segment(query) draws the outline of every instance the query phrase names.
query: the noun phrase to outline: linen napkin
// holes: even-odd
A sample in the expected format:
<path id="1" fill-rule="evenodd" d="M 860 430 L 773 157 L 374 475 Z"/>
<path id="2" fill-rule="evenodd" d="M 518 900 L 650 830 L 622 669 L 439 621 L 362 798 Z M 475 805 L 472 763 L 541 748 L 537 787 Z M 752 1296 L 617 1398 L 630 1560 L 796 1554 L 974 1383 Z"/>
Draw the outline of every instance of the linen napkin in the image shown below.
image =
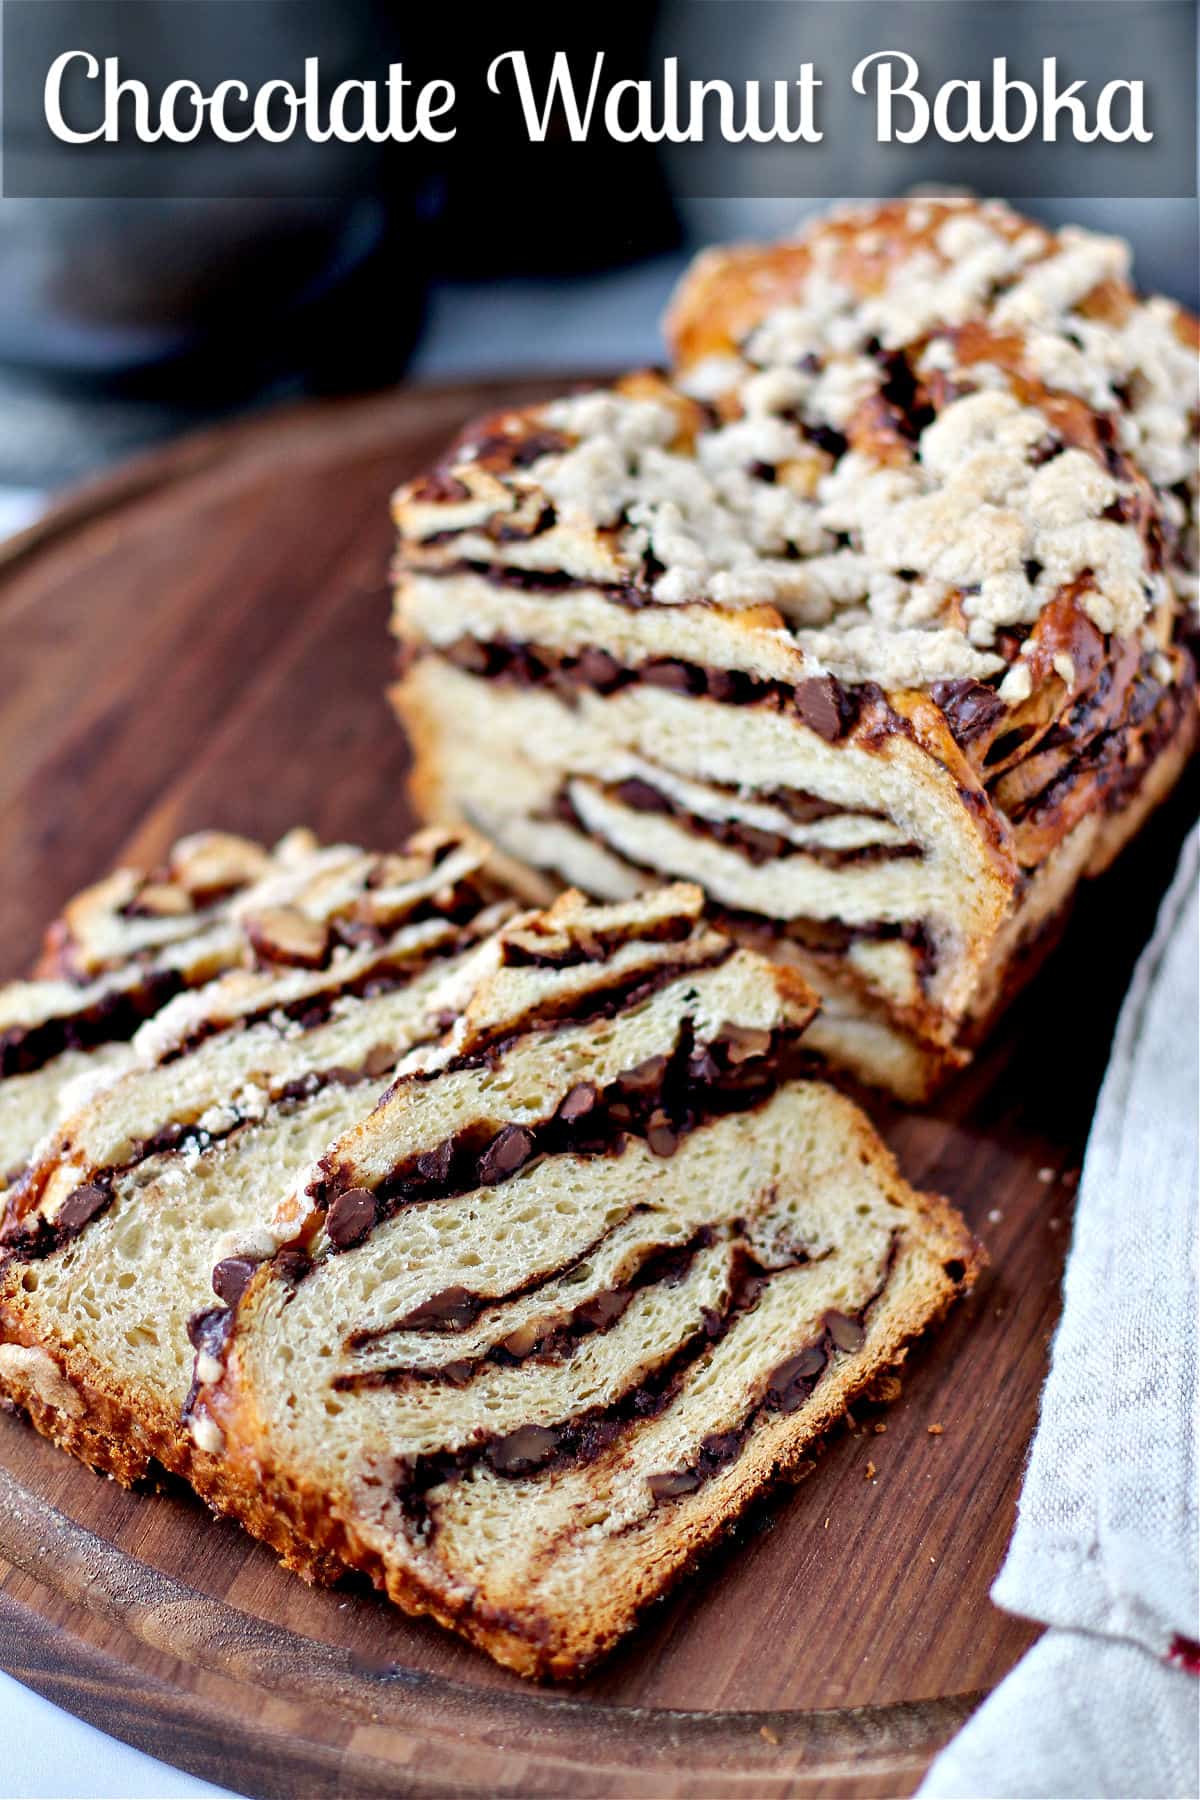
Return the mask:
<path id="1" fill-rule="evenodd" d="M 1122 1009 L 1084 1163 L 1060 1320 L 1010 1551 L 991 1592 L 998 1606 L 1051 1627 L 934 1764 L 919 1792 L 923 1800 L 976 1800 L 1005 1796 L 1130 1800 L 1139 1796 L 1195 1798 L 1200 1792 L 1200 1682 L 1185 1667 L 1200 1635 L 1200 1521 L 1197 1494 L 1197 1253 L 1200 964 L 1200 827 L 1191 835 Z"/>

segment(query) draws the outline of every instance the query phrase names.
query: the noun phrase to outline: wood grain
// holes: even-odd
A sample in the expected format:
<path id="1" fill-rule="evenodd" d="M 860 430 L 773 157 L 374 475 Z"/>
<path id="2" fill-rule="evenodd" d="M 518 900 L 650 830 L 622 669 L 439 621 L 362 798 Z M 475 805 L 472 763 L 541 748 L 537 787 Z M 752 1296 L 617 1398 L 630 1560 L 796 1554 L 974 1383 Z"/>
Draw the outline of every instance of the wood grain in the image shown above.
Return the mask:
<path id="1" fill-rule="evenodd" d="M 1119 1001 L 1195 802 L 1194 784 L 1154 822 L 1125 866 L 1083 898 L 1068 939 L 974 1065 L 933 1108 L 917 1116 L 875 1099 L 871 1108 L 911 1179 L 959 1200 L 993 1257 L 990 1273 L 934 1341 L 912 1357 L 899 1401 L 842 1431 L 804 1482 L 771 1498 L 595 1678 L 568 1697 L 529 1689 L 429 1623 L 407 1620 L 364 1591 L 312 1592 L 281 1572 L 268 1554 L 176 1490 L 132 1496 L 62 1458 L 14 1419 L 0 1422 L 0 1661 L 20 1679 L 120 1736 L 227 1786 L 251 1793 L 871 1796 L 912 1791 L 932 1754 L 1033 1640 L 1032 1629 L 992 1608 L 987 1594 L 1007 1542 L 1055 1317 L 1074 1183 Z M 407 829 L 404 744 L 384 705 L 389 495 L 469 414 L 557 387 L 549 382 L 434 389 L 286 412 L 186 441 L 89 487 L 9 547 L 0 564 L 5 679 L 0 717 L 0 973 L 17 973 L 34 953 L 43 922 L 69 893 L 123 856 L 152 856 L 181 831 L 212 824 L 270 837 L 303 820 L 326 835 L 389 846 Z"/>

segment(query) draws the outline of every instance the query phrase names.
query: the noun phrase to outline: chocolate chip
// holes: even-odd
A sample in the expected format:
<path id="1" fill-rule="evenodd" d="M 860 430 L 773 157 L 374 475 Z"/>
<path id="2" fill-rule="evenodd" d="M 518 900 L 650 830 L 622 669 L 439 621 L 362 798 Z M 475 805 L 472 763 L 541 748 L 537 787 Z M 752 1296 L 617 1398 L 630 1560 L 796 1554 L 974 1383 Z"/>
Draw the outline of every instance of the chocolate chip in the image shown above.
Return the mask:
<path id="1" fill-rule="evenodd" d="M 233 1256 L 224 1259 L 213 1269 L 211 1280 L 213 1290 L 229 1309 L 236 1308 L 257 1267 L 255 1260 L 246 1256 Z"/>
<path id="2" fill-rule="evenodd" d="M 730 833 L 730 840 L 753 864 L 760 865 L 786 854 L 795 847 L 780 835 L 738 821 Z"/>
<path id="3" fill-rule="evenodd" d="M 298 1282 L 307 1274 L 311 1264 L 311 1260 L 305 1251 L 295 1248 L 288 1248 L 279 1252 L 275 1258 L 272 1266 L 277 1274 L 283 1279 L 293 1284 Z"/>
<path id="4" fill-rule="evenodd" d="M 445 1139 L 432 1150 L 425 1152 L 418 1156 L 416 1164 L 418 1174 L 425 1180 L 434 1184 L 444 1183 L 449 1176 L 455 1149 L 454 1139 Z"/>
<path id="5" fill-rule="evenodd" d="M 496 1137 L 479 1161 L 478 1178 L 481 1185 L 489 1185 L 500 1181 L 516 1172 L 530 1157 L 534 1148 L 534 1139 L 529 1131 L 520 1126 L 508 1125 Z"/>
<path id="6" fill-rule="evenodd" d="M 395 1067 L 396 1053 L 391 1045 L 379 1045 L 371 1049 L 364 1062 L 363 1068 L 366 1075 L 377 1078 L 389 1073 Z"/>
<path id="7" fill-rule="evenodd" d="M 224 1347 L 233 1319 L 232 1313 L 226 1307 L 212 1307 L 192 1314 L 188 1319 L 186 1328 L 189 1341 L 195 1350 L 218 1356 Z"/>
<path id="8" fill-rule="evenodd" d="M 550 1460 L 558 1447 L 559 1435 L 556 1430 L 535 1425 L 525 1425 L 497 1440 L 488 1450 L 488 1460 L 496 1473 L 509 1476 L 517 1476 L 536 1470 Z"/>
<path id="9" fill-rule="evenodd" d="M 604 691 L 616 685 L 621 680 L 622 672 L 620 664 L 606 651 L 593 647 L 585 650 L 580 657 L 576 666 L 576 674 L 584 684 Z"/>
<path id="10" fill-rule="evenodd" d="M 56 1222 L 58 1229 L 63 1232 L 72 1232 L 80 1229 L 108 1204 L 111 1194 L 109 1189 L 96 1183 L 89 1183 L 75 1188 L 68 1196 L 58 1214 Z"/>
<path id="11" fill-rule="evenodd" d="M 573 1316 L 575 1320 L 584 1326 L 599 1331 L 604 1330 L 622 1316 L 633 1296 L 627 1289 L 613 1289 L 601 1292 L 575 1309 Z"/>
<path id="12" fill-rule="evenodd" d="M 359 1078 L 360 1071 L 347 1065 L 334 1065 L 319 1074 L 312 1072 L 315 1084 L 311 1091 L 316 1092 L 323 1086 L 341 1085 L 346 1086 L 355 1085 Z"/>
<path id="13" fill-rule="evenodd" d="M 736 672 L 714 668 L 706 670 L 706 688 L 709 696 L 720 703 L 730 703 L 734 701 L 739 691 L 739 682 Z"/>
<path id="14" fill-rule="evenodd" d="M 650 1475 L 646 1478 L 648 1487 L 655 1500 L 675 1498 L 696 1491 L 700 1485 L 700 1476 L 698 1471 L 683 1469 Z"/>
<path id="15" fill-rule="evenodd" d="M 931 697 L 943 712 L 952 735 L 960 745 L 965 745 L 984 735 L 1005 715 L 1006 705 L 991 688 L 968 677 L 935 682 L 930 689 Z"/>
<path id="16" fill-rule="evenodd" d="M 825 452 L 835 461 L 839 460 L 845 453 L 848 448 L 848 439 L 843 433 L 828 425 L 818 424 L 804 426 L 804 435 L 818 448 Z"/>
<path id="17" fill-rule="evenodd" d="M 669 810 L 669 802 L 659 790 L 649 783 L 639 778 L 631 778 L 617 784 L 615 791 L 616 798 L 623 804 L 637 811 L 657 813 Z"/>
<path id="18" fill-rule="evenodd" d="M 326 1232 L 336 1249 L 345 1249 L 361 1240 L 373 1226 L 376 1216 L 376 1202 L 374 1194 L 366 1188 L 355 1187 L 338 1194 L 330 1204 L 326 1217 Z"/>
<path id="19" fill-rule="evenodd" d="M 452 1331 L 464 1329 L 474 1322 L 483 1306 L 480 1298 L 462 1285 L 448 1287 L 420 1304 L 395 1322 L 398 1327 L 417 1330 L 427 1329 Z"/>
<path id="20" fill-rule="evenodd" d="M 830 1336 L 837 1347 L 844 1352 L 854 1352 L 861 1348 L 865 1340 L 865 1330 L 860 1322 L 837 1310 L 831 1310 L 825 1316 L 825 1324 Z"/>
<path id="21" fill-rule="evenodd" d="M 573 1123 L 589 1114 L 594 1108 L 599 1097 L 599 1091 L 595 1084 L 588 1082 L 582 1082 L 575 1085 L 564 1098 L 558 1109 L 558 1117 L 565 1123 Z"/>
<path id="22" fill-rule="evenodd" d="M 1038 440 L 1028 453 L 1028 459 L 1032 466 L 1039 467 L 1061 454 L 1065 448 L 1063 442 L 1052 434 L 1047 434 Z"/>
<path id="23" fill-rule="evenodd" d="M 709 1434 L 702 1440 L 700 1448 L 702 1469 L 706 1473 L 712 1473 L 736 1459 L 745 1441 L 745 1428 L 736 1428 L 725 1432 Z"/>
<path id="24" fill-rule="evenodd" d="M 440 1366 L 439 1377 L 450 1385 L 456 1387 L 466 1386 L 472 1378 L 476 1365 L 468 1358 L 452 1360 Z"/>
<path id="25" fill-rule="evenodd" d="M 795 709 L 802 721 L 824 739 L 834 743 L 842 734 L 842 716 L 838 701 L 838 686 L 832 676 L 811 677 L 797 685 L 794 696 Z"/>
<path id="26" fill-rule="evenodd" d="M 899 350 L 883 351 L 878 358 L 883 368 L 885 377 L 879 392 L 893 414 L 899 434 L 914 443 L 935 417 L 926 389 L 918 377 L 907 354 Z"/>
<path id="27" fill-rule="evenodd" d="M 703 687 L 704 679 L 700 672 L 691 670 L 687 664 L 674 659 L 653 659 L 641 666 L 640 673 L 642 681 L 679 693 L 692 693 Z"/>

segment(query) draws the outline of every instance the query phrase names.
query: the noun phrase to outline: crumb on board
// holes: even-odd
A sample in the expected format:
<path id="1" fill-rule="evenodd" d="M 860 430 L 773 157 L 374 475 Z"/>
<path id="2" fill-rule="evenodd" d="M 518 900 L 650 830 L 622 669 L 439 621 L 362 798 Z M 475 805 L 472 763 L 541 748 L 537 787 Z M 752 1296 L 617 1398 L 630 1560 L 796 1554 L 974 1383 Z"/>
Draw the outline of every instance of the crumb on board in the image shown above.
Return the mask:
<path id="1" fill-rule="evenodd" d="M 884 1435 L 887 1431 L 887 1424 L 882 1421 L 876 1421 L 873 1427 L 875 1435 Z"/>
<path id="2" fill-rule="evenodd" d="M 1037 1179 L 1043 1184 L 1048 1185 L 1055 1180 L 1055 1171 L 1052 1167 L 1047 1166 L 1040 1168 L 1037 1172 Z"/>
<path id="3" fill-rule="evenodd" d="M 865 1479 L 870 1481 L 875 1479 L 877 1473 L 876 1466 L 873 1461 L 868 1461 L 865 1470 Z"/>
<path id="4" fill-rule="evenodd" d="M 760 1735 L 767 1743 L 776 1746 L 780 1743 L 779 1735 L 770 1727 L 764 1724 L 760 1729 Z"/>
<path id="5" fill-rule="evenodd" d="M 830 1521 L 830 1517 L 826 1515 L 823 1528 L 827 1530 L 829 1527 Z"/>
<path id="6" fill-rule="evenodd" d="M 1001 1209 L 997 1208 L 993 1208 L 988 1211 L 987 1218 L 990 1223 L 995 1224 L 1002 1222 L 1003 1218 L 1003 1213 Z"/>
<path id="7" fill-rule="evenodd" d="M 931 1436 L 939 1436 L 943 1434 L 944 1428 L 941 1423 L 933 1422 L 927 1428 L 927 1434 Z"/>

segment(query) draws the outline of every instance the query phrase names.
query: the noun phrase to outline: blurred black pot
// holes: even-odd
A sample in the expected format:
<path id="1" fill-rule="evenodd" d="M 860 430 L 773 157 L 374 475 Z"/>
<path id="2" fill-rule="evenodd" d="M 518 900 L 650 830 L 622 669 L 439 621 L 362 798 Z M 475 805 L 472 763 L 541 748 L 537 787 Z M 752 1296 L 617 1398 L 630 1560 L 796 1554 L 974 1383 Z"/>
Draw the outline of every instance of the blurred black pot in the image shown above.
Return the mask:
<path id="1" fill-rule="evenodd" d="M 126 142 L 70 163 L 44 131 L 38 79 L 6 83 L 5 148 L 39 146 L 48 173 L 38 192 L 80 192 L 80 197 L 0 200 L 0 362 L 58 380 L 208 406 L 225 405 L 288 377 L 319 389 L 356 387 L 389 379 L 402 369 L 418 327 L 426 276 L 420 195 L 430 174 L 420 146 L 382 160 L 378 152 L 310 144 L 301 132 L 281 146 Z M 279 0 L 180 6 L 171 0 L 54 0 L 6 19 L 5 49 L 10 69 L 43 70 L 63 46 L 119 55 L 121 74 L 143 79 L 153 93 L 184 71 L 206 89 L 234 74 L 251 86 L 282 75 L 299 81 L 305 56 L 318 56 L 324 88 L 348 76 L 382 72 L 403 54 L 392 9 L 369 0 Z"/>
<path id="2" fill-rule="evenodd" d="M 396 377 L 404 367 L 419 325 L 426 277 L 414 204 L 378 196 L 349 204 L 316 200 L 0 200 L 0 362 L 68 384 L 157 397 L 178 404 L 226 405 L 289 377 L 316 391 L 360 388 Z"/>

